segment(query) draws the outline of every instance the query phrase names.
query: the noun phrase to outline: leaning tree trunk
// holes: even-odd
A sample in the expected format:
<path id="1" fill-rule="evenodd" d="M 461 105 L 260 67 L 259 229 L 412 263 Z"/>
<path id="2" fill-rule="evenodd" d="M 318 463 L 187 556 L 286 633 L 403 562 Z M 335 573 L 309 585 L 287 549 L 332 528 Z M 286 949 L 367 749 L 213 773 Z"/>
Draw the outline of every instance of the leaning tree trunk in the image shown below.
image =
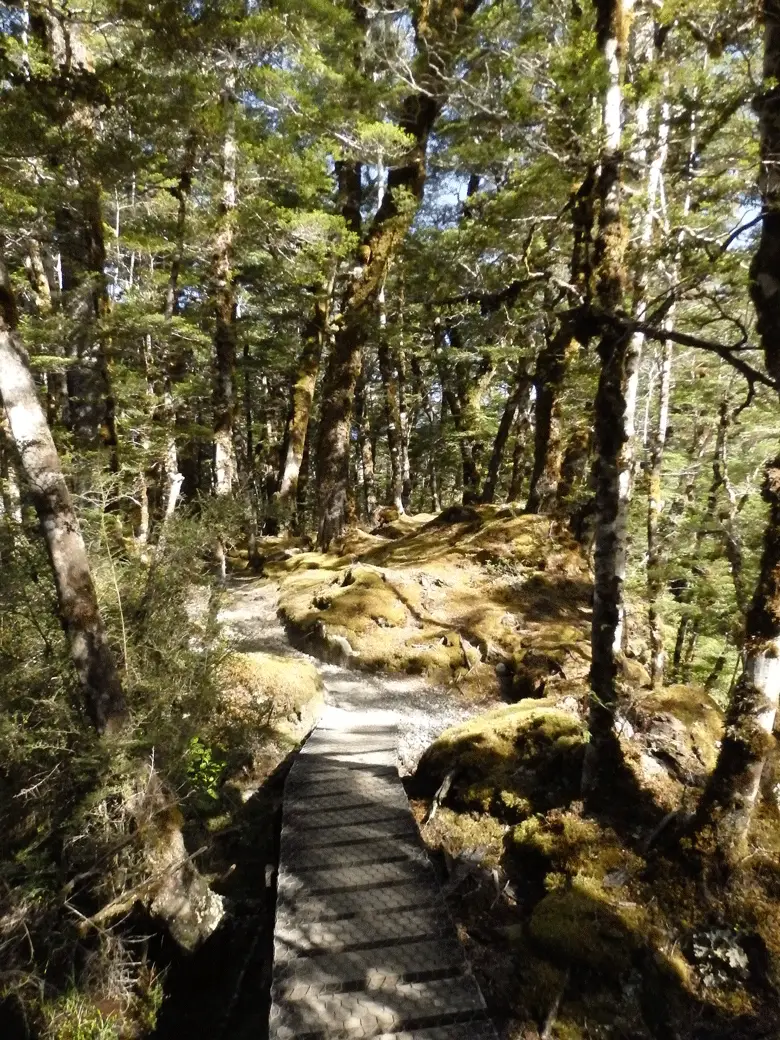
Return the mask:
<path id="1" fill-rule="evenodd" d="M 725 863 L 734 867 L 745 853 L 749 827 L 768 753 L 774 743 L 773 732 L 780 694 L 780 456 L 767 466 L 763 494 L 769 509 L 758 583 L 746 621 L 743 673 L 733 692 L 727 709 L 725 733 L 716 765 L 697 810 L 694 828 L 699 847 L 714 847 Z M 760 128 L 763 217 L 760 243 L 751 267 L 751 290 L 768 372 L 776 379 L 780 378 L 780 161 L 780 90 L 780 0 L 764 0 L 764 89 L 756 100 Z"/>
<path id="2" fill-rule="evenodd" d="M 607 802 L 614 792 L 614 782 L 623 762 L 615 726 L 618 662 L 621 649 L 624 614 L 624 585 L 626 568 L 628 492 L 630 478 L 627 456 L 630 443 L 627 430 L 630 345 L 632 336 L 606 322 L 598 348 L 601 370 L 595 405 L 596 476 L 593 614 L 592 618 L 589 723 L 590 740 L 587 746 L 583 775 L 583 791 L 590 804 Z M 612 315 L 623 308 L 626 276 L 624 267 L 626 236 L 621 203 L 622 83 L 626 26 L 624 0 L 597 0 L 597 38 L 608 76 L 603 108 L 604 138 L 598 187 L 599 215 L 595 257 L 597 278 L 596 293 L 600 310 Z"/>
<path id="3" fill-rule="evenodd" d="M 355 391 L 361 368 L 361 353 L 372 311 L 390 260 L 400 247 L 423 196 L 426 179 L 426 154 L 429 137 L 454 80 L 450 74 L 466 29 L 481 0 L 449 0 L 437 5 L 422 5 L 413 22 L 417 51 L 412 67 L 415 89 L 404 98 L 399 124 L 412 143 L 402 162 L 389 171 L 382 203 L 364 234 L 356 257 L 357 262 L 341 302 L 341 324 L 336 334 L 324 383 L 317 462 L 320 521 L 318 539 L 319 548 L 326 551 L 345 529 L 347 517 L 351 424 Z M 360 198 L 359 185 L 354 193 Z"/>
<path id="4" fill-rule="evenodd" d="M 126 705 L 115 661 L 108 644 L 100 613 L 85 546 L 53 441 L 20 340 L 15 332 L 16 314 L 7 269 L 0 259 L 0 396 L 33 503 L 39 518 L 54 576 L 58 599 L 60 617 L 83 692 L 87 712 L 98 733 L 103 734 L 120 729 L 126 717 Z"/>
<path id="5" fill-rule="evenodd" d="M 526 371 L 522 370 L 518 373 L 516 385 L 509 395 L 506 402 L 496 435 L 485 481 L 482 492 L 481 501 L 485 504 L 490 504 L 494 502 L 501 468 L 508 440 L 518 412 L 524 400 L 529 393 L 531 382 Z"/>

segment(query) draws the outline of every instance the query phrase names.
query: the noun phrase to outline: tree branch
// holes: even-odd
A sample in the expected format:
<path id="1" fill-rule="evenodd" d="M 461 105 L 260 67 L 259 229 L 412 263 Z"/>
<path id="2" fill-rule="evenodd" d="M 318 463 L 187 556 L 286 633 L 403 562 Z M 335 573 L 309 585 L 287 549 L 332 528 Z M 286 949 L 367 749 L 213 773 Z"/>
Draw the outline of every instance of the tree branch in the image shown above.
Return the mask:
<path id="1" fill-rule="evenodd" d="M 435 301 L 436 305 L 443 306 L 456 306 L 460 304 L 479 304 L 482 315 L 496 312 L 502 304 L 510 305 L 515 302 L 523 289 L 550 278 L 550 273 L 542 272 L 523 279 L 516 279 L 500 290 L 493 292 L 482 291 L 484 292 L 475 291 Z"/>
<path id="2" fill-rule="evenodd" d="M 776 392 L 780 392 L 780 384 L 745 361 L 734 352 L 744 348 L 742 343 L 728 346 L 693 335 L 652 325 L 648 323 L 635 321 L 615 315 L 602 315 L 600 319 L 604 323 L 616 325 L 624 331 L 632 333 L 637 332 L 652 340 L 661 341 L 670 340 L 681 345 L 713 353 L 720 357 L 743 376 L 752 387 L 757 383 L 767 386 Z"/>

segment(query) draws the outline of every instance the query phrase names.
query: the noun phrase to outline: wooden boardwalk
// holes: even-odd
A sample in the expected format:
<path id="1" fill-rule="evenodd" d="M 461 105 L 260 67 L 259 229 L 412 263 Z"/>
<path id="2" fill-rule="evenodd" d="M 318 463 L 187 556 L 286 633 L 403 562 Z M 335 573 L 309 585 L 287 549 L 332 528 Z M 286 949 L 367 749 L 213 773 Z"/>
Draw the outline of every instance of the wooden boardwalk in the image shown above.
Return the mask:
<path id="1" fill-rule="evenodd" d="M 379 1038 L 386 1040 L 496 1040 L 481 993 L 467 963 L 412 816 L 396 767 L 396 730 L 393 712 L 384 711 L 348 711 L 331 707 L 296 759 L 285 786 L 275 933 L 275 953 L 270 1031 L 271 1040 Z"/>

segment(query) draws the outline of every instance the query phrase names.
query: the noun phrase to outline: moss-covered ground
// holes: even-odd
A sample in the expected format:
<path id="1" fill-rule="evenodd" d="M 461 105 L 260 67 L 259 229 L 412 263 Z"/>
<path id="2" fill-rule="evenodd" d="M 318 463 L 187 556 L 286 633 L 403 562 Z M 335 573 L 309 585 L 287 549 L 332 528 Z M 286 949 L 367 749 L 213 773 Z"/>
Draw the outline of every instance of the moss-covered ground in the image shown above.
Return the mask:
<path id="1" fill-rule="evenodd" d="M 488 712 L 446 732 L 428 749 L 409 788 L 425 840 L 438 857 L 451 908 L 503 1035 L 514 1040 L 608 1038 L 755 1038 L 780 1036 L 777 990 L 780 981 L 780 870 L 778 866 L 776 812 L 767 804 L 755 827 L 752 860 L 728 882 L 703 875 L 669 837 L 700 792 L 700 785 L 713 760 L 722 728 L 719 711 L 701 690 L 677 688 L 628 696 L 623 744 L 634 789 L 615 791 L 615 812 L 599 817 L 586 814 L 579 799 L 579 776 L 585 736 L 578 700 L 571 689 Z M 442 805 L 430 818 L 432 800 L 438 791 Z"/>
<path id="2" fill-rule="evenodd" d="M 623 662 L 619 724 L 628 769 L 611 807 L 599 817 L 586 813 L 579 799 L 589 650 L 591 581 L 584 559 L 567 534 L 546 518 L 516 515 L 510 508 L 458 507 L 436 517 L 402 517 L 374 533 L 353 532 L 336 555 L 321 555 L 294 543 L 270 540 L 263 546 L 264 573 L 279 582 L 281 615 L 292 638 L 303 648 L 373 671 L 417 673 L 451 689 L 453 697 L 487 701 L 492 709 L 444 733 L 426 752 L 408 788 L 423 837 L 439 866 L 450 907 L 503 1040 L 755 1040 L 780 1037 L 780 851 L 775 762 L 766 778 L 767 796 L 754 827 L 751 857 L 728 881 L 705 872 L 679 839 L 715 760 L 722 732 L 722 711 L 703 689 L 688 685 L 652 690 L 645 670 L 635 658 Z"/>
<path id="3" fill-rule="evenodd" d="M 280 613 L 292 637 L 301 645 L 369 670 L 425 675 L 436 683 L 447 684 L 472 697 L 491 699 L 502 692 L 509 700 L 542 693 L 551 679 L 581 679 L 587 671 L 590 579 L 584 561 L 569 536 L 547 518 L 514 514 L 510 508 L 454 508 L 437 517 L 403 517 L 374 534 L 356 532 L 348 537 L 339 556 L 307 552 L 286 553 L 268 545 L 264 572 L 280 583 Z"/>

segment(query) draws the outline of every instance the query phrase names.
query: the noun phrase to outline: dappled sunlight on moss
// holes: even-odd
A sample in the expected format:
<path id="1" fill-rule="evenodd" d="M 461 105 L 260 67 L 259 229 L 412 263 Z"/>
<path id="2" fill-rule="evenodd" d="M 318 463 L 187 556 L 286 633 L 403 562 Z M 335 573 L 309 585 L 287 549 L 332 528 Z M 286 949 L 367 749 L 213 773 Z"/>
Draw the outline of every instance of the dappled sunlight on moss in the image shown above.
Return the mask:
<path id="1" fill-rule="evenodd" d="M 208 736 L 215 744 L 230 747 L 234 755 L 262 753 L 269 738 L 274 737 L 284 743 L 293 743 L 312 727 L 323 705 L 322 681 L 315 666 L 306 660 L 277 656 L 266 653 L 232 653 L 221 664 L 219 673 L 221 686 L 220 703 L 209 728 Z"/>
<path id="2" fill-rule="evenodd" d="M 481 715 L 445 732 L 425 753 L 415 776 L 415 789 L 432 795 L 447 775 L 453 774 L 448 799 L 452 805 L 491 812 L 501 819 L 516 820 L 534 812 L 571 801 L 578 791 L 583 745 L 583 726 L 575 715 L 558 708 L 553 700 L 530 700 Z"/>
<path id="3" fill-rule="evenodd" d="M 370 669 L 426 675 L 436 682 L 455 685 L 466 695 L 485 698 L 508 692 L 514 698 L 540 694 L 550 676 L 583 677 L 587 672 L 589 652 L 587 632 L 590 581 L 583 558 L 566 532 L 554 529 L 545 517 L 517 515 L 510 508 L 470 507 L 446 512 L 439 517 L 400 517 L 370 535 L 351 532 L 341 547 L 342 556 L 299 551 L 264 568 L 280 582 L 280 613 L 292 635 L 326 651 L 334 636 L 346 641 L 351 665 Z"/>

